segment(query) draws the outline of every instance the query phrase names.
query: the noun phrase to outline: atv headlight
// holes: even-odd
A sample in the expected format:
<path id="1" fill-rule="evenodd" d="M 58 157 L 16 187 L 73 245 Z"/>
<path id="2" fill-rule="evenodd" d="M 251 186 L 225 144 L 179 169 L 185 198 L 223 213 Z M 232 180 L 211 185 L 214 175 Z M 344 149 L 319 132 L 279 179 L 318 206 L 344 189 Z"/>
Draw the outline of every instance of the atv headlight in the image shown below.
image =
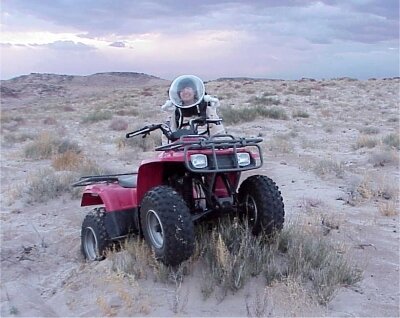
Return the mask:
<path id="1" fill-rule="evenodd" d="M 238 163 L 240 167 L 246 166 L 250 164 L 251 163 L 250 158 L 250 157 L 249 153 L 245 152 L 241 153 L 238 153 L 236 154 Z"/>
<path id="2" fill-rule="evenodd" d="M 190 160 L 193 166 L 193 167 L 198 169 L 207 167 L 208 163 L 207 156 L 203 154 L 195 154 L 190 156 Z"/>

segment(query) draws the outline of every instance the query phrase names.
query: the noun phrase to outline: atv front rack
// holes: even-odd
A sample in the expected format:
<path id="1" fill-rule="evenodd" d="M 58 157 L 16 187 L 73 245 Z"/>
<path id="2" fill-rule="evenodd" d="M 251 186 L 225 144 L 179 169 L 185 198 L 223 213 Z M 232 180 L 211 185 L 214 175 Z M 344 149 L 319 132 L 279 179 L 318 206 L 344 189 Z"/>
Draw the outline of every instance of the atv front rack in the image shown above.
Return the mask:
<path id="1" fill-rule="evenodd" d="M 187 135 L 180 137 L 180 139 L 172 143 L 158 147 L 154 150 L 161 151 L 184 151 L 185 164 L 188 169 L 193 172 L 218 172 L 243 171 L 258 168 L 262 166 L 263 162 L 262 152 L 258 144 L 264 140 L 261 138 L 235 138 L 234 136 L 227 134 L 222 135 L 217 135 L 210 137 L 195 135 Z M 210 165 L 205 168 L 194 168 L 190 161 L 190 154 L 197 150 L 207 155 Z M 240 152 L 252 152 L 243 150 L 247 147 L 251 147 L 257 151 L 251 156 L 251 164 L 242 167 L 237 160 L 237 154 Z M 232 152 L 226 153 L 218 153 L 217 150 L 227 150 L 232 148 Z M 260 160 L 257 161 L 253 158 L 255 157 Z"/>

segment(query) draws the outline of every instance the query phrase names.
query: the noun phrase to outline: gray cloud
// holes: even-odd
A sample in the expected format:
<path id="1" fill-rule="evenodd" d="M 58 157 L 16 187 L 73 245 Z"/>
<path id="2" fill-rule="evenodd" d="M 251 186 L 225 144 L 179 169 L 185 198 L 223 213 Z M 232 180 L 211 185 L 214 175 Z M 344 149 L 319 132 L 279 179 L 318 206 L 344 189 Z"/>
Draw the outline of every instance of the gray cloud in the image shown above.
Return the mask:
<path id="1" fill-rule="evenodd" d="M 87 45 L 80 42 L 66 41 L 56 41 L 51 43 L 43 44 L 30 44 L 30 46 L 40 47 L 62 51 L 85 51 L 96 50 L 96 48 L 92 46 Z"/>
<path id="2" fill-rule="evenodd" d="M 114 42 L 109 45 L 110 46 L 115 47 L 122 48 L 126 47 L 125 43 L 120 41 L 116 41 L 118 42 Z"/>
<path id="3" fill-rule="evenodd" d="M 303 0 L 263 1 L 213 0 L 183 2 L 174 0 L 157 1 L 131 0 L 120 0 L 116 2 L 105 0 L 83 0 L 78 3 L 74 1 L 50 0 L 33 1 L 23 0 L 14 0 L 3 3 L 3 11 L 11 13 L 19 12 L 60 25 L 77 28 L 88 37 L 104 36 L 115 34 L 120 36 L 150 32 L 158 32 L 170 34 L 183 33 L 206 28 L 211 29 L 237 29 L 252 32 L 256 27 L 259 35 L 266 32 L 273 32 L 277 35 L 302 37 L 313 43 L 330 43 L 336 39 L 341 40 L 370 43 L 389 40 L 398 40 L 399 5 L 397 0 L 374 0 L 362 2 L 355 0 L 343 1 L 335 0 L 313 1 Z"/>
<path id="4" fill-rule="evenodd" d="M 78 41 L 58 41 L 46 44 L 15 44 L 16 40 L 1 44 L 3 58 L 2 71 L 4 76 L 34 72 L 46 72 L 90 74 L 102 71 L 139 71 L 171 79 L 178 74 L 191 72 L 205 78 L 213 78 L 227 76 L 250 76 L 284 78 L 353 76 L 360 77 L 398 76 L 399 64 L 398 56 L 399 38 L 399 5 L 397 0 L 346 0 L 251 0 L 247 1 L 231 0 L 180 1 L 174 0 L 117 0 L 83 0 L 79 1 L 61 0 L 13 0 L 1 2 L 2 31 L 11 33 L 16 32 L 23 37 L 24 32 L 49 31 L 54 34 L 72 33 L 81 37 Z M 100 43 L 96 40 L 104 41 L 99 49 L 83 43 Z M 146 47 L 144 51 L 137 49 L 128 52 L 131 45 Z M 203 48 L 210 48 L 216 52 L 203 52 Z M 140 34 L 158 33 L 154 35 L 140 37 Z M 150 44 L 139 42 L 142 38 Z M 207 40 L 213 45 L 203 45 Z M 95 37 L 96 41 L 86 40 Z M 181 46 L 181 41 L 187 41 Z M 177 46 L 180 50 L 174 51 Z"/>

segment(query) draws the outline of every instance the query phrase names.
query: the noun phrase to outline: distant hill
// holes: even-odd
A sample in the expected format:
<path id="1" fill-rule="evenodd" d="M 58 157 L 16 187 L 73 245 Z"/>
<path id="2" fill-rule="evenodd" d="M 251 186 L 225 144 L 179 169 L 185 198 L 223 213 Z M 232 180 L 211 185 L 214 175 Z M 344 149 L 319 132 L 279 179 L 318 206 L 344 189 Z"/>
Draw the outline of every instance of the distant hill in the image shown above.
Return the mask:
<path id="1" fill-rule="evenodd" d="M 47 73 L 33 73 L 16 77 L 8 80 L 2 80 L 1 85 L 14 84 L 31 84 L 40 82 L 43 83 L 60 85 L 74 83 L 93 85 L 118 83 L 131 84 L 142 84 L 151 80 L 162 80 L 162 79 L 148 74 L 132 72 L 104 72 L 85 76 L 75 75 L 63 75 Z"/>
<path id="2" fill-rule="evenodd" d="M 142 73 L 130 72 L 107 72 L 103 73 L 98 73 L 86 76 L 70 75 L 64 75 L 44 73 L 33 73 L 16 77 L 8 80 L 1 80 L 1 96 L 2 100 L 25 99 L 38 98 L 46 96 L 66 96 L 73 92 L 84 95 L 92 93 L 104 93 L 121 88 L 147 86 L 164 84 L 168 82 L 163 79 L 150 75 Z"/>

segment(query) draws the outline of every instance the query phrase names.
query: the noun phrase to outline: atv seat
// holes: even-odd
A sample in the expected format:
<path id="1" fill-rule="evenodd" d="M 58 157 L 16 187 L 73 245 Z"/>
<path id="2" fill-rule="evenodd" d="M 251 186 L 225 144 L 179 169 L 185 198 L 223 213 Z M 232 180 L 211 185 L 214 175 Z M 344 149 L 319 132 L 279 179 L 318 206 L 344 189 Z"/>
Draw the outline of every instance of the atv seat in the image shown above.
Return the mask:
<path id="1" fill-rule="evenodd" d="M 119 185 L 120 185 L 125 188 L 135 188 L 137 185 L 137 174 L 133 174 L 135 175 L 122 176 L 118 177 L 118 181 Z"/>

